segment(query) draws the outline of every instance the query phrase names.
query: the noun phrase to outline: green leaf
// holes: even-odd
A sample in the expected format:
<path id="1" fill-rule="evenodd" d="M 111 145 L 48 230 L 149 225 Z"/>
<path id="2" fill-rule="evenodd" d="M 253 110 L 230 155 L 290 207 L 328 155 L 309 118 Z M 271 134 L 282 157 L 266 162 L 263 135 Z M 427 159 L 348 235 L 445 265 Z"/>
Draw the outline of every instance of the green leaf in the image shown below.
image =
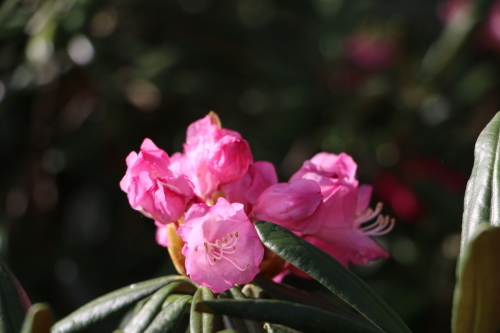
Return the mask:
<path id="1" fill-rule="evenodd" d="M 163 333 L 174 332 L 181 321 L 186 309 L 188 303 L 192 300 L 192 296 L 184 295 L 173 302 L 164 308 L 147 328 L 143 333 Z"/>
<path id="2" fill-rule="evenodd" d="M 124 329 L 124 333 L 141 333 L 152 321 L 161 309 L 164 302 L 167 297 L 174 292 L 193 292 L 197 289 L 192 284 L 185 281 L 180 281 L 171 283 L 157 291 L 135 316 L 131 320 Z"/>
<path id="3" fill-rule="evenodd" d="M 61 333 L 78 332 L 88 327 L 123 309 L 137 301 L 153 293 L 162 287 L 170 283 L 177 281 L 190 281 L 186 278 L 181 276 L 167 276 L 146 281 L 128 286 L 115 291 L 94 300 L 75 311 L 55 324 L 52 329 L 52 333 Z"/>
<path id="4" fill-rule="evenodd" d="M 380 332 L 377 328 L 370 324 L 366 324 L 356 321 L 352 321 L 325 310 L 301 304 L 275 300 L 267 300 L 246 299 L 242 300 L 220 300 L 206 301 L 197 304 L 196 309 L 200 311 L 222 313 L 231 316 L 259 321 L 284 325 L 299 330 L 309 332 Z"/>
<path id="5" fill-rule="evenodd" d="M 263 322 L 258 322 L 250 320 L 245 319 L 240 322 L 240 326 L 243 326 L 242 329 L 238 329 L 238 332 L 250 332 L 248 333 L 262 332 Z M 242 300 L 247 299 L 247 298 L 238 287 L 234 287 L 229 290 L 229 292 L 234 299 L 238 300 Z"/>
<path id="6" fill-rule="evenodd" d="M 7 265 L 0 261 L 0 332 L 11 333 L 16 333 L 20 332 L 24 317 L 31 304 L 24 290 L 16 278 L 8 268 Z"/>
<path id="7" fill-rule="evenodd" d="M 461 251 L 462 256 L 468 243 L 475 232 L 479 224 L 487 221 L 494 226 L 500 226 L 500 139 L 500 111 L 494 117 L 487 125 L 480 134 L 476 143 L 474 154 L 474 164 L 470 179 L 467 184 L 464 202 L 464 210 L 462 226 Z M 461 265 L 459 262 L 459 271 Z"/>
<path id="8" fill-rule="evenodd" d="M 388 332 L 411 332 L 407 326 L 393 310 L 362 280 L 325 252 L 297 236 L 290 231 L 273 223 L 258 220 L 255 224 L 260 238 L 264 245 L 284 259 L 310 275 L 350 305 L 371 322 L 382 330 Z"/>
<path id="9" fill-rule="evenodd" d="M 469 242 L 462 259 L 462 267 L 455 290 L 452 319 L 452 328 L 455 333 L 491 333 L 496 332 L 500 327 L 500 233 L 500 228 L 491 226 L 487 223 L 477 225 L 475 236 Z"/>
<path id="10" fill-rule="evenodd" d="M 253 281 L 272 297 L 276 299 L 309 305 L 330 311 L 342 316 L 345 316 L 353 320 L 368 322 L 365 318 L 354 312 L 346 309 L 315 294 L 310 293 L 306 291 L 298 289 L 283 283 L 276 283 L 271 280 L 260 277 L 256 277 Z"/>
<path id="11" fill-rule="evenodd" d="M 211 300 L 215 299 L 215 296 L 211 290 L 207 287 L 202 286 L 198 289 L 193 297 L 191 308 L 190 317 L 190 333 L 214 333 L 221 325 L 220 323 L 222 319 L 221 316 L 217 316 L 213 314 L 209 313 L 204 313 L 196 311 L 195 306 L 196 303 L 203 300 Z"/>
<path id="12" fill-rule="evenodd" d="M 29 308 L 22 326 L 21 333 L 50 333 L 50 329 L 52 325 L 52 313 L 50 308 L 47 304 L 41 303 L 37 303 Z"/>

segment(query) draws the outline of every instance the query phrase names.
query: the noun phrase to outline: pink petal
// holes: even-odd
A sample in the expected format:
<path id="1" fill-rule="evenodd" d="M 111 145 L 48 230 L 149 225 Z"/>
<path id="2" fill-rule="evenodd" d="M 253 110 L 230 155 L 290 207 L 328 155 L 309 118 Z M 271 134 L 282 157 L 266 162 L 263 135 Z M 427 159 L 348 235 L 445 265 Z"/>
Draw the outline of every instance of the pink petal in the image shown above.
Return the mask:
<path id="1" fill-rule="evenodd" d="M 304 179 L 300 179 L 289 183 L 281 183 L 273 185 L 264 191 L 257 201 L 253 213 L 253 218 L 257 220 L 263 220 L 275 223 L 294 231 L 299 231 L 305 233 L 314 233 L 320 228 L 325 219 L 325 208 L 322 202 L 323 198 L 318 184 L 313 181 Z"/>

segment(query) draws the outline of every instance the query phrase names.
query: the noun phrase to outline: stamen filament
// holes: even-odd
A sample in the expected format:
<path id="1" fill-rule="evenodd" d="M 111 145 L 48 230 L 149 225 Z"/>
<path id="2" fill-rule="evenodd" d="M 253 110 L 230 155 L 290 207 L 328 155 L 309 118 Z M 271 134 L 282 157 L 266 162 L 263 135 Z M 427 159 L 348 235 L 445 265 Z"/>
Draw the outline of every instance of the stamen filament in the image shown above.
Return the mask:
<path id="1" fill-rule="evenodd" d="M 209 264 L 213 265 L 219 260 L 224 259 L 228 261 L 240 271 L 244 271 L 250 264 L 248 263 L 242 267 L 238 266 L 234 261 L 230 259 L 227 255 L 236 252 L 236 245 L 238 238 L 238 232 L 228 233 L 229 240 L 225 237 L 222 238 L 222 243 L 218 238 L 215 242 L 211 242 L 205 241 L 204 243 L 205 253 L 205 257 Z M 194 250 L 197 251 L 198 247 L 197 245 Z"/>

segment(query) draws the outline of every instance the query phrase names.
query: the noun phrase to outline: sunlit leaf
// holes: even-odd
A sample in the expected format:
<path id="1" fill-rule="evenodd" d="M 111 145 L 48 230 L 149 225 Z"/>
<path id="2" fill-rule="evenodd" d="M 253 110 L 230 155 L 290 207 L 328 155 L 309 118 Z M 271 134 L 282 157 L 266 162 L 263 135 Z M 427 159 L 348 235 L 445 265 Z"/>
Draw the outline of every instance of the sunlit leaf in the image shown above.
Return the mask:
<path id="1" fill-rule="evenodd" d="M 469 242 L 462 259 L 462 268 L 459 276 L 459 280 L 456 286 L 455 293 L 452 323 L 453 332 L 458 333 L 495 333 L 500 327 L 500 228 L 491 226 L 487 223 L 477 225 L 476 234 Z"/>
<path id="2" fill-rule="evenodd" d="M 387 332 L 410 332 L 409 328 L 389 306 L 363 281 L 328 254 L 297 236 L 290 231 L 273 223 L 258 221 L 255 224 L 260 238 L 266 247 L 308 274 L 314 278 L 350 305 L 380 329 Z"/>
<path id="3" fill-rule="evenodd" d="M 120 289 L 103 296 L 85 305 L 56 323 L 52 329 L 52 333 L 78 332 L 86 328 L 123 309 L 137 301 L 153 293 L 162 287 L 170 283 L 177 281 L 187 281 L 187 278 L 179 276 L 166 276 L 131 285 Z"/>
<path id="4" fill-rule="evenodd" d="M 221 313 L 231 316 L 259 321 L 280 324 L 302 331 L 309 332 L 379 332 L 381 331 L 372 325 L 350 320 L 325 310 L 305 305 L 294 303 L 275 300 L 258 300 L 254 299 L 236 300 L 227 300 L 222 300 L 205 301 L 197 304 L 196 309 L 202 311 Z"/>
<path id="5" fill-rule="evenodd" d="M 495 116 L 482 131 L 477 140 L 474 153 L 474 166 L 469 180 L 467 185 L 464 202 L 464 210 L 462 226 L 461 253 L 465 251 L 466 245 L 474 234 L 479 224 L 487 221 L 494 226 L 500 226 L 500 139 L 500 113 L 497 113 Z"/>

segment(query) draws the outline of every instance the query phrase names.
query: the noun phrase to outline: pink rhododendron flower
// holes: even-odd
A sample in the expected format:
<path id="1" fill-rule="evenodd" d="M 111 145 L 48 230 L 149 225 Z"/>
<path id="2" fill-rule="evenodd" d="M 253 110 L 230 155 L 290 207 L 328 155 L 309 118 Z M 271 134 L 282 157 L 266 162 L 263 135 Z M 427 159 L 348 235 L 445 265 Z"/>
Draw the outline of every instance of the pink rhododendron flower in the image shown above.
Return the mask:
<path id="1" fill-rule="evenodd" d="M 344 153 L 337 155 L 323 152 L 315 155 L 311 160 L 305 161 L 301 169 L 292 176 L 290 181 L 294 181 L 298 179 L 308 179 L 314 181 L 320 186 L 326 210 L 326 217 L 329 223 L 350 225 L 355 214 L 355 207 L 356 203 L 358 182 L 355 177 L 357 166 L 352 157 Z"/>
<path id="2" fill-rule="evenodd" d="M 194 195 L 192 185 L 186 177 L 178 172 L 178 165 L 172 164 L 166 152 L 158 148 L 151 140 L 146 138 L 143 142 L 139 154 L 135 152 L 131 152 L 126 159 L 127 169 L 125 176 L 121 180 L 120 185 L 121 189 L 126 192 L 130 203 L 133 209 L 141 211 L 145 215 L 163 224 L 176 221 L 183 215 L 187 205 Z"/>
<path id="3" fill-rule="evenodd" d="M 365 185 L 359 186 L 355 177 L 357 166 L 353 159 L 348 155 L 343 153 L 338 155 L 327 153 L 319 153 L 310 160 L 305 162 L 300 170 L 291 177 L 291 181 L 299 179 L 307 179 L 315 182 L 320 186 L 326 211 L 325 221 L 316 232 L 303 232 L 303 238 L 323 249 L 346 266 L 349 261 L 356 264 L 362 263 L 367 264 L 369 260 L 376 259 L 389 256 L 370 236 L 377 236 L 387 233 L 392 229 L 394 221 L 379 214 L 382 208 L 380 203 L 374 211 L 368 208 L 373 187 Z M 365 222 L 376 219 L 371 225 L 364 226 Z"/>
<path id="4" fill-rule="evenodd" d="M 348 262 L 356 264 L 364 263 L 366 266 L 370 260 L 388 257 L 388 253 L 370 237 L 382 235 L 390 231 L 394 225 L 394 221 L 387 216 L 380 215 L 382 204 L 378 203 L 375 211 L 368 207 L 372 191 L 372 187 L 367 185 L 361 185 L 357 191 L 357 199 L 352 208 L 354 213 L 351 218 L 350 223 L 339 223 L 336 219 L 329 220 L 328 217 L 319 231 L 311 235 L 305 235 L 304 239 L 319 247 L 347 266 Z M 367 225 L 364 224 L 375 219 L 375 221 Z"/>
<path id="5" fill-rule="evenodd" d="M 298 179 L 287 183 L 281 183 L 273 185 L 264 191 L 255 204 L 252 216 L 253 220 L 262 220 L 272 222 L 294 231 L 306 233 L 316 233 L 325 221 L 325 209 L 320 187 L 316 182 L 306 179 Z"/>
<path id="6" fill-rule="evenodd" d="M 249 166 L 248 172 L 240 179 L 234 182 L 223 185 L 221 188 L 226 198 L 230 202 L 238 202 L 243 204 L 245 208 L 245 212 L 249 215 L 262 192 L 272 185 L 276 184 L 278 181 L 277 175 L 273 164 L 265 161 L 258 161 Z"/>
<path id="7" fill-rule="evenodd" d="M 193 204 L 186 214 L 184 222 L 177 231 L 179 235 L 185 243 L 181 253 L 186 257 L 185 264 L 186 272 L 194 282 L 208 287 L 215 293 L 221 292 L 230 288 L 235 284 L 243 284 L 251 282 L 259 271 L 259 265 L 263 258 L 264 248 L 253 225 L 249 220 L 243 209 L 243 205 L 239 203 L 229 203 L 225 198 L 219 198 L 215 206 L 209 206 L 205 204 Z"/>
<path id="8" fill-rule="evenodd" d="M 182 173 L 186 175 L 194 185 L 196 194 L 204 200 L 211 201 L 212 194 L 218 190 L 220 185 L 236 181 L 245 175 L 253 159 L 248 142 L 241 138 L 240 134 L 234 131 L 228 130 L 220 127 L 220 121 L 215 113 L 210 113 L 209 115 L 193 123 L 188 127 L 186 141 L 183 154 L 174 154 L 172 160 L 179 161 Z"/>

